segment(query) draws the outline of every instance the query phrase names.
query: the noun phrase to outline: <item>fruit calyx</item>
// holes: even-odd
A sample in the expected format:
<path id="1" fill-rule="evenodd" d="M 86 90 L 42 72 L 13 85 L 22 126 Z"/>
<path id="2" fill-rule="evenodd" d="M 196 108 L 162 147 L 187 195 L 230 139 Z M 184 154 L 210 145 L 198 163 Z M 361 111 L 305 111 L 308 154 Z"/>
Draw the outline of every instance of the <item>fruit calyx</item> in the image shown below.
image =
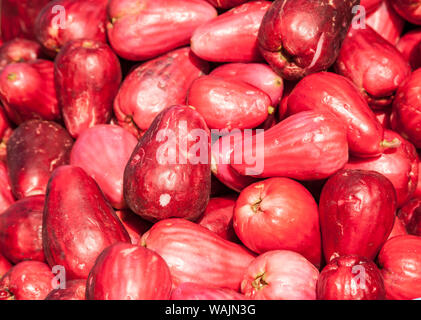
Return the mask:
<path id="1" fill-rule="evenodd" d="M 253 288 L 260 290 L 264 288 L 265 286 L 269 284 L 269 283 L 265 281 L 265 272 L 262 273 L 257 275 L 254 280 L 253 280 L 251 284 L 252 284 Z"/>
<path id="2" fill-rule="evenodd" d="M 401 141 L 397 138 L 395 138 L 391 141 L 383 140 L 380 144 L 383 148 L 387 149 L 392 148 L 397 148 L 401 145 Z"/>

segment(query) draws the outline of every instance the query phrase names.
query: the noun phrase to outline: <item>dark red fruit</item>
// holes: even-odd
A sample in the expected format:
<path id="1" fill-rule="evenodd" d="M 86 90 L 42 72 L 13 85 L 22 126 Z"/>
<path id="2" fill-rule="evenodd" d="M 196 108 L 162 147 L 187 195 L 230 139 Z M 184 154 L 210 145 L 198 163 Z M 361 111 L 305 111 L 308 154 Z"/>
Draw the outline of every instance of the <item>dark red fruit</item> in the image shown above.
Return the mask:
<path id="1" fill-rule="evenodd" d="M 421 237 L 421 198 L 414 198 L 407 203 L 402 207 L 398 213 L 398 217 L 403 223 L 408 233 L 414 235 Z"/>
<path id="2" fill-rule="evenodd" d="M 55 289 L 50 292 L 45 299 L 46 300 L 85 300 L 86 282 L 86 280 L 72 280 L 67 282 L 66 283 L 66 288 L 62 289 Z"/>
<path id="3" fill-rule="evenodd" d="M 0 70 L 2 70 L 6 65 L 11 63 L 28 62 L 36 60 L 42 56 L 41 50 L 41 46 L 37 42 L 30 40 L 22 38 L 16 38 L 3 44 L 0 48 Z"/>

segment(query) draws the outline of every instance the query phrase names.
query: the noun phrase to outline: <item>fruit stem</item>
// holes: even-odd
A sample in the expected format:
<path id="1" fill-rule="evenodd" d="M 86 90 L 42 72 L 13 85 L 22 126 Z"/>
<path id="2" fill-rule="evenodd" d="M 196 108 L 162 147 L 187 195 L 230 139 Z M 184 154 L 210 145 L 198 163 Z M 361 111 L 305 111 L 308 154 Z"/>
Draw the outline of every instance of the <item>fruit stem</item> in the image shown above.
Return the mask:
<path id="1" fill-rule="evenodd" d="M 262 201 L 262 199 L 260 199 L 255 202 L 256 203 L 251 204 L 251 207 L 254 213 L 256 213 L 260 211 L 260 205 Z"/>
<path id="2" fill-rule="evenodd" d="M 384 140 L 380 143 L 382 147 L 386 149 L 391 148 L 397 148 L 401 145 L 401 141 L 397 138 L 395 138 L 391 141 Z"/>
<path id="3" fill-rule="evenodd" d="M 254 289 L 260 290 L 264 288 L 264 287 L 269 284 L 265 281 L 265 274 L 264 272 L 262 273 L 257 275 L 255 279 L 251 283 Z"/>
<path id="4" fill-rule="evenodd" d="M 7 79 L 11 81 L 13 81 L 17 79 L 17 74 L 15 73 L 11 73 L 7 75 Z"/>
<path id="5" fill-rule="evenodd" d="M 269 106 L 268 109 L 268 114 L 271 115 L 275 112 L 275 108 L 271 106 Z"/>

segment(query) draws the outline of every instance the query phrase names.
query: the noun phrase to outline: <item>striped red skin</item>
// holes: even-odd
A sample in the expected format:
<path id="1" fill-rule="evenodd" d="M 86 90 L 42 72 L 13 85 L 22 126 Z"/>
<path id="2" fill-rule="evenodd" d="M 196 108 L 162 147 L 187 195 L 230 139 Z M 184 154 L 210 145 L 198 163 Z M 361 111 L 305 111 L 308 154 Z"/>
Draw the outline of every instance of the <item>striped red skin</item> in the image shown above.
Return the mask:
<path id="1" fill-rule="evenodd" d="M 38 14 L 41 10 L 50 0 L 24 0 L 20 1 L 12 0 L 3 0 L 1 4 L 1 37 L 3 41 L 8 41 L 17 37 L 21 37 L 33 40 L 35 40 L 34 25 Z"/>
<path id="2" fill-rule="evenodd" d="M 358 4 L 360 0 L 276 0 L 270 7 L 262 21 L 258 36 L 260 52 L 275 72 L 282 76 L 286 80 L 298 80 L 309 74 L 328 69 L 335 61 L 339 53 L 340 48 L 355 12 L 351 9 Z"/>
<path id="3" fill-rule="evenodd" d="M 378 259 L 379 265 L 381 270 L 386 291 L 386 298 L 390 300 L 406 300 L 419 298 L 421 290 L 421 238 L 413 235 L 406 235 L 393 238 L 387 241 L 380 252 Z"/>
<path id="4" fill-rule="evenodd" d="M 185 282 L 192 282 L 197 284 L 219 288 L 226 288 L 238 291 L 244 273 L 249 263 L 254 259 L 254 255 L 242 246 L 225 240 L 206 228 L 192 222 L 182 219 L 166 219 L 157 223 L 147 232 L 142 236 L 141 243 L 144 246 L 154 251 L 164 258 L 170 269 L 173 281 L 173 288 Z"/>
<path id="5" fill-rule="evenodd" d="M 88 277 L 86 288 L 86 300 L 167 300 L 170 298 L 172 283 L 170 271 L 164 260 L 159 255 L 152 251 L 143 247 L 124 243 L 118 243 L 109 247 L 102 252 L 96 261 Z"/>
<path id="6" fill-rule="evenodd" d="M 120 125 L 132 123 L 139 129 L 144 131 L 148 129 L 154 119 L 161 111 L 170 106 L 177 104 L 184 104 L 186 101 L 187 93 L 193 81 L 208 72 L 209 68 L 208 63 L 196 57 L 189 48 L 182 48 L 170 52 L 162 56 L 147 62 L 136 68 L 126 77 L 119 90 L 114 102 L 114 112 Z"/>
<path id="7" fill-rule="evenodd" d="M 395 218 L 396 204 L 396 194 L 392 184 L 386 177 L 374 171 L 354 170 L 342 170 L 329 179 L 323 188 L 319 204 L 320 220 L 324 255 L 327 262 L 339 256 L 348 255 L 357 255 L 372 260 L 374 259 L 392 231 Z"/>
<path id="8" fill-rule="evenodd" d="M 268 117 L 271 107 L 271 99 L 267 94 L 255 87 L 244 82 L 211 76 L 202 76 L 194 81 L 189 91 L 187 100 L 188 104 L 194 107 L 204 118 L 210 129 L 251 129 L 263 123 Z"/>
<path id="9" fill-rule="evenodd" d="M 366 18 L 366 24 L 368 25 L 386 40 L 390 42 L 392 45 L 396 45 L 399 40 L 405 25 L 405 21 L 399 16 L 387 0 L 382 2 L 380 6 Z"/>
<path id="10" fill-rule="evenodd" d="M 45 260 L 42 241 L 42 221 L 45 197 L 42 195 L 38 196 L 34 196 L 22 199 L 13 204 L 4 212 L 0 216 L 0 252 L 10 261 L 15 264 L 25 260 L 34 260 L 44 262 Z"/>
<path id="11" fill-rule="evenodd" d="M 51 61 L 39 59 L 28 63 L 16 63 L 7 65 L 2 71 L 0 75 L 0 98 L 2 103 L 9 118 L 16 124 L 20 124 L 25 121 L 32 119 L 57 120 L 61 118 L 54 82 L 54 65 Z"/>
<path id="12" fill-rule="evenodd" d="M 46 300 L 85 300 L 86 282 L 86 280 L 72 280 L 66 282 L 66 288 L 64 289 L 55 289 L 50 292 L 45 299 Z"/>
<path id="13" fill-rule="evenodd" d="M 11 184 L 8 172 L 7 165 L 2 161 L 0 161 L 0 215 L 11 205 L 15 202 L 11 189 Z"/>
<path id="14" fill-rule="evenodd" d="M 107 27 L 108 38 L 113 49 L 119 56 L 127 60 L 142 61 L 151 59 L 165 53 L 178 47 L 188 45 L 193 32 L 196 28 L 217 16 L 217 10 L 204 0 L 144 0 L 140 5 L 138 0 L 111 0 L 108 7 L 108 12 L 109 20 Z"/>
<path id="15" fill-rule="evenodd" d="M 241 285 L 241 292 L 250 298 L 257 300 L 316 300 L 316 285 L 319 274 L 317 268 L 301 255 L 295 252 L 286 250 L 275 250 L 264 253 L 250 263 L 244 275 Z"/>
<path id="16" fill-rule="evenodd" d="M 406 230 L 406 228 L 402 219 L 398 217 L 395 219 L 393 228 L 388 238 L 388 240 L 394 237 L 403 235 L 407 235 L 408 233 Z"/>
<path id="17" fill-rule="evenodd" d="M 35 32 L 37 40 L 43 47 L 46 53 L 52 57 L 56 55 L 67 42 L 79 39 L 88 39 L 101 42 L 106 43 L 106 30 L 107 8 L 108 0 L 86 0 L 82 1 L 64 0 L 55 0 L 46 5 L 39 14 L 35 22 Z M 58 11 L 56 6 L 60 6 L 64 9 L 64 13 L 61 8 Z"/>
<path id="18" fill-rule="evenodd" d="M 254 86 L 267 94 L 271 99 L 273 107 L 278 106 L 283 93 L 283 80 L 267 65 L 260 63 L 251 63 L 247 64 L 243 63 L 233 63 L 222 65 L 213 70 L 209 75 L 232 80 L 239 80 Z"/>
<path id="19" fill-rule="evenodd" d="M 13 195 L 18 199 L 34 195 L 40 195 L 45 194 L 47 184 L 51 174 L 55 168 L 69 163 L 70 152 L 73 144 L 73 140 L 64 128 L 55 122 L 36 120 L 32 120 L 22 124 L 14 131 L 7 144 L 7 163 Z"/>
<path id="20" fill-rule="evenodd" d="M 390 1 L 393 7 L 398 13 L 400 15 L 407 21 L 408 21 L 413 24 L 420 25 L 421 25 L 421 3 L 417 0 L 401 0 L 397 1 Z"/>
<path id="21" fill-rule="evenodd" d="M 370 27 L 368 26 L 364 29 L 351 29 L 343 43 L 340 53 L 334 67 L 338 74 L 348 77 L 357 87 L 361 92 L 370 106 L 374 109 L 384 108 L 391 105 L 395 96 L 396 91 L 411 73 L 411 69 L 409 64 L 393 44 L 384 39 Z"/>
<path id="22" fill-rule="evenodd" d="M 55 82 L 65 125 L 70 134 L 75 138 L 84 130 L 99 124 L 109 123 L 111 117 L 113 101 L 118 91 L 122 77 L 120 64 L 118 59 L 110 47 L 103 43 L 97 41 L 87 40 L 75 40 L 66 44 L 57 56 L 55 60 L 54 70 L 55 74 Z"/>
<path id="23" fill-rule="evenodd" d="M 421 28 L 417 28 L 406 33 L 401 37 L 397 45 L 396 44 L 397 49 L 401 52 L 404 57 L 410 64 L 413 71 L 421 67 L 421 49 L 420 45 L 421 41 Z"/>
<path id="24" fill-rule="evenodd" d="M 371 12 L 377 9 L 380 4 L 381 4 L 383 0 L 361 0 L 360 3 L 360 5 L 364 7 L 367 13 Z"/>
<path id="25" fill-rule="evenodd" d="M 383 154 L 378 157 L 361 159 L 357 158 L 350 158 L 349 162 L 345 165 L 345 169 L 351 169 L 370 170 L 375 171 L 383 175 L 391 181 L 395 189 L 397 196 L 397 204 L 398 208 L 403 206 L 413 195 L 417 186 L 419 174 L 418 163 L 418 157 L 416 149 L 411 143 L 404 139 L 398 134 L 389 130 L 385 130 L 385 139 L 389 141 L 400 141 L 400 145 L 395 148 L 386 149 Z"/>
<path id="26" fill-rule="evenodd" d="M 251 250 L 259 254 L 274 250 L 290 250 L 301 254 L 316 266 L 320 266 L 321 260 L 321 240 L 318 209 L 317 204 L 309 191 L 296 181 L 286 178 L 272 178 L 252 185 L 243 190 L 237 200 L 234 211 L 233 225 L 236 233 L 243 244 Z"/>
<path id="27" fill-rule="evenodd" d="M 146 231 L 152 227 L 152 223 L 148 221 L 142 219 L 137 215 L 128 209 L 124 209 L 116 211 L 116 214 L 127 231 L 131 239 L 131 243 L 136 245 L 140 243 L 140 238 Z"/>
<path id="28" fill-rule="evenodd" d="M 260 25 L 264 15 L 268 9 L 271 3 L 268 1 L 252 1 L 236 7 L 228 11 L 209 21 L 196 29 L 191 39 L 191 47 L 194 53 L 204 60 L 216 62 L 257 62 L 263 60 L 259 51 L 257 37 Z"/>
<path id="29" fill-rule="evenodd" d="M 8 300 L 44 300 L 48 294 L 53 289 L 52 284 L 54 276 L 49 266 L 43 262 L 35 261 L 23 261 L 12 267 L 3 277 L 0 282 L 0 291 L 5 290 L 9 295 Z"/>
<path id="30" fill-rule="evenodd" d="M 374 262 L 368 260 L 354 255 L 355 256 L 345 256 L 339 257 L 331 261 L 322 271 L 318 280 L 317 287 L 317 300 L 385 300 L 385 290 L 384 285 L 380 271 Z"/>
<path id="31" fill-rule="evenodd" d="M 421 198 L 417 197 L 417 198 L 412 199 L 407 203 L 399 210 L 398 215 L 399 219 L 403 222 L 408 233 L 414 235 L 421 237 Z"/>
<path id="32" fill-rule="evenodd" d="M 28 62 L 36 60 L 42 57 L 42 53 L 40 44 L 34 41 L 22 38 L 16 38 L 3 44 L 0 48 L 0 71 L 8 64 L 13 63 L 24 62 Z"/>
<path id="33" fill-rule="evenodd" d="M 233 220 L 234 208 L 236 201 L 237 196 L 231 195 L 223 196 L 210 199 L 205 211 L 201 217 L 196 221 L 196 223 L 208 229 L 224 239 L 233 242 L 238 242 L 238 239 L 235 233 L 233 226 Z"/>
<path id="34" fill-rule="evenodd" d="M 345 77 L 328 72 L 323 72 L 307 76 L 299 82 L 293 90 L 288 99 L 288 113 L 293 114 L 306 110 L 325 111 L 333 113 L 347 130 L 348 140 L 350 152 L 356 156 L 365 157 L 371 157 L 381 154 L 383 150 L 382 144 L 384 132 L 383 128 L 377 120 L 373 112 L 369 107 L 367 103 L 352 82 Z"/>
<path id="35" fill-rule="evenodd" d="M 414 144 L 415 148 L 421 148 L 421 101 L 419 97 L 421 93 L 421 88 L 420 84 L 421 78 L 421 69 L 417 69 L 407 80 L 399 89 L 393 104 L 393 109 L 391 117 L 391 123 L 392 129 Z"/>
<path id="36" fill-rule="evenodd" d="M 229 289 L 213 288 L 213 287 L 201 285 L 196 283 L 191 283 L 188 282 L 180 284 L 176 289 L 174 289 L 171 294 L 171 300 L 221 300 L 225 301 L 230 300 L 247 300 L 247 297 L 233 290 Z"/>
<path id="37" fill-rule="evenodd" d="M 138 141 L 130 132 L 118 126 L 110 125 L 97 125 L 83 131 L 74 144 L 70 156 L 70 164 L 81 168 L 96 181 L 107 199 L 114 208 L 121 209 L 127 207 L 123 195 L 123 178 L 126 165 Z"/>
<path id="38" fill-rule="evenodd" d="M 1 254 L 0 255 L 0 279 L 12 268 L 12 264 Z"/>
<path id="39" fill-rule="evenodd" d="M 205 0 L 214 6 L 215 8 L 222 9 L 229 9 L 233 8 L 242 4 L 251 1 L 249 0 Z"/>
<path id="40" fill-rule="evenodd" d="M 175 217 L 193 220 L 199 217 L 205 209 L 209 199 L 211 181 L 210 158 L 210 133 L 202 116 L 192 108 L 180 104 L 166 109 L 157 116 L 148 130 L 139 141 L 125 169 L 123 187 L 124 197 L 129 208 L 141 217 L 152 222 L 159 220 Z"/>
<path id="41" fill-rule="evenodd" d="M 264 134 L 264 143 L 253 143 L 251 148 L 242 149 L 241 145 L 236 145 L 231 156 L 231 167 L 242 175 L 249 175 L 260 178 L 275 177 L 286 177 L 301 180 L 320 180 L 330 176 L 342 168 L 348 162 L 348 144 L 345 130 L 332 114 L 310 111 L 304 111 L 287 118 L 265 132 L 256 134 L 256 138 Z M 233 161 L 233 156 L 242 154 L 242 161 Z M 250 166 L 250 158 L 254 162 Z"/>
<path id="42" fill-rule="evenodd" d="M 130 242 L 130 238 L 111 206 L 107 202 L 95 181 L 84 172 L 81 168 L 68 165 L 55 169 L 48 184 L 43 220 L 43 243 L 46 259 L 50 266 L 60 265 L 65 268 L 67 279 L 86 279 L 98 256 L 105 248 L 117 242 Z"/>

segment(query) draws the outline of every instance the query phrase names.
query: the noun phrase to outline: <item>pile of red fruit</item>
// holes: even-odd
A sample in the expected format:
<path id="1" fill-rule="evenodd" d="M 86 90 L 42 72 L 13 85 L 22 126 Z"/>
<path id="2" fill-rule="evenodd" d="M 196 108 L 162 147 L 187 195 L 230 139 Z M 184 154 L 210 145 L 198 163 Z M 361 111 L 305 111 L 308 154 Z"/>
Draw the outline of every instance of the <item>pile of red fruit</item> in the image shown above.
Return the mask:
<path id="1" fill-rule="evenodd" d="M 421 148 L 421 57 L 421 0 L 292 0 L 260 1 L 232 0 L 2 0 L 1 5 L 0 102 L 0 299 L 26 300 L 189 299 L 346 300 L 421 299 L 421 176 L 418 153 Z"/>

